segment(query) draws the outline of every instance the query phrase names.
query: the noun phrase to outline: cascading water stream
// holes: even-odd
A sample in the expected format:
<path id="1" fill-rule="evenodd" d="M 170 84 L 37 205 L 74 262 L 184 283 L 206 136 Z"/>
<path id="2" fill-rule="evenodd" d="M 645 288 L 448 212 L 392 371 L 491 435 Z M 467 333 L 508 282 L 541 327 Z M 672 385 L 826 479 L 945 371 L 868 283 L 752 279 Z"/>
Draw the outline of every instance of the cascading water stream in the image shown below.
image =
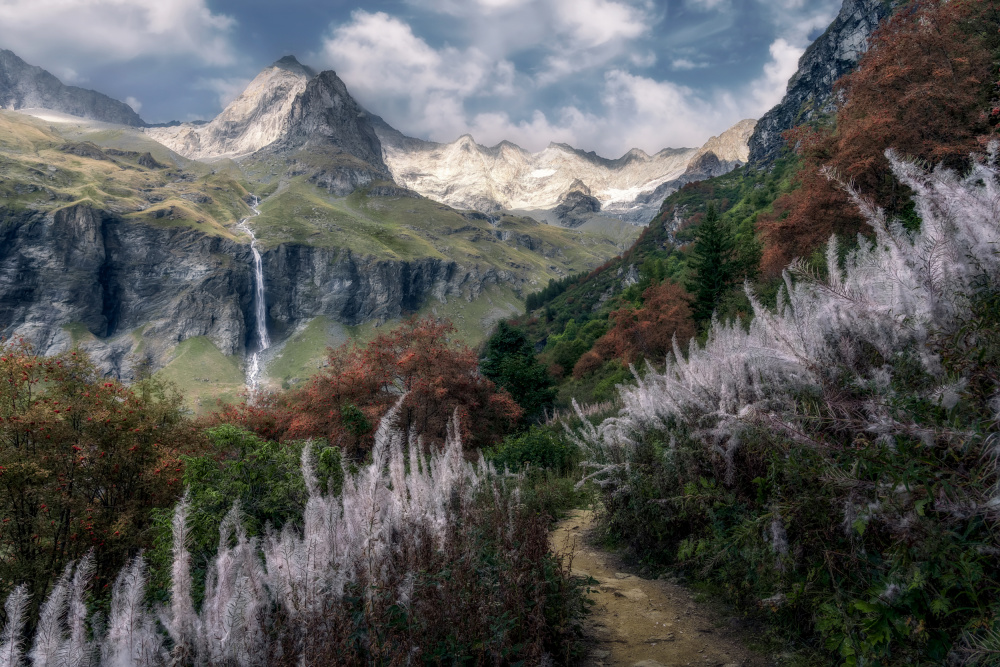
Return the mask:
<path id="1" fill-rule="evenodd" d="M 270 347 L 270 341 L 267 330 L 266 321 L 266 307 L 264 281 L 261 255 L 257 247 L 257 240 L 249 224 L 250 219 L 260 214 L 258 208 L 259 198 L 251 194 L 253 215 L 245 218 L 238 224 L 238 228 L 246 232 L 251 237 L 251 249 L 254 260 L 255 284 L 255 319 L 258 341 L 258 348 L 251 356 L 246 382 L 248 388 L 253 395 L 258 389 L 261 368 L 261 354 Z"/>

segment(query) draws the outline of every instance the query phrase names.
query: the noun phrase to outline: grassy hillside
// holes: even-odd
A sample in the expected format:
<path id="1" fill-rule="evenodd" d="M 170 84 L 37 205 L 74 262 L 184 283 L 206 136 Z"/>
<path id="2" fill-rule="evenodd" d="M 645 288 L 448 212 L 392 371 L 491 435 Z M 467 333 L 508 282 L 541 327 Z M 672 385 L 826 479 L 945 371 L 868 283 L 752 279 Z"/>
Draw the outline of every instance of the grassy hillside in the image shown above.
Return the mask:
<path id="1" fill-rule="evenodd" d="M 90 125 L 57 125 L 19 113 L 0 111 L 0 194 L 6 208 L 51 211 L 79 203 L 84 203 L 157 226 L 188 226 L 208 234 L 236 238 L 231 227 L 249 211 L 242 200 L 247 192 L 229 170 L 217 171 L 208 166 L 184 160 L 134 130 L 96 128 Z"/>

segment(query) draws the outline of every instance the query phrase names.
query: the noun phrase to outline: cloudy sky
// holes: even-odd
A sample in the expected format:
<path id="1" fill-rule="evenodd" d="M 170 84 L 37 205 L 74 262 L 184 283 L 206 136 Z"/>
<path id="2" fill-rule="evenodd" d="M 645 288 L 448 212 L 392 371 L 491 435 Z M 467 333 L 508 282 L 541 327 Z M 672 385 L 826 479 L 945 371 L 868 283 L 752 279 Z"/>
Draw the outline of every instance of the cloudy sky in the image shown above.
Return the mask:
<path id="1" fill-rule="evenodd" d="M 758 117 L 779 100 L 804 48 L 824 30 L 840 8 L 841 0 L 420 0 L 349 2 L 339 0 L 0 0 L 0 46 L 76 85 L 93 88 L 128 102 L 149 122 L 211 118 L 263 68 L 287 53 L 318 69 L 334 69 L 364 106 L 408 135 L 448 142 L 467 132 L 488 146 L 506 138 L 535 151 L 556 140 L 615 158 L 634 146 L 652 153 L 664 147 L 696 146 L 743 118 Z"/>

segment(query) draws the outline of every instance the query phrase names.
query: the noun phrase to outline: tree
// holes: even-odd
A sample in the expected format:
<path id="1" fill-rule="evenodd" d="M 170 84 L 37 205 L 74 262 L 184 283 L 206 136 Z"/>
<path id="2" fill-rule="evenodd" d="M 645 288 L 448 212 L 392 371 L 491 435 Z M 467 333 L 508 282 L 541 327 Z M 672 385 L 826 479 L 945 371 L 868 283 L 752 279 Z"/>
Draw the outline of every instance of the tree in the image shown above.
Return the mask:
<path id="1" fill-rule="evenodd" d="M 715 205 L 710 203 L 705 217 L 697 229 L 689 263 L 695 274 L 693 279 L 688 283 L 688 290 L 694 295 L 693 312 L 694 317 L 698 322 L 710 319 L 720 298 L 738 279 L 738 262 L 732 232 L 719 217 Z"/>
<path id="2" fill-rule="evenodd" d="M 508 393 L 480 374 L 475 352 L 450 337 L 455 329 L 448 320 L 411 319 L 390 333 L 381 334 L 363 347 L 350 343 L 329 351 L 326 367 L 300 389 L 275 395 L 255 404 L 226 408 L 210 420 L 213 424 L 228 423 L 238 424 L 266 438 L 281 441 L 321 437 L 350 456 L 362 456 L 371 448 L 376 424 L 404 392 L 407 396 L 397 415 L 396 427 L 424 437 L 428 444 L 443 444 L 451 417 L 458 411 L 463 441 L 479 448 L 499 441 L 519 420 L 523 411 Z"/>
<path id="3" fill-rule="evenodd" d="M 36 357 L 26 343 L 0 343 L 0 539 L 5 557 L 0 560 L 0 589 L 7 591 L 13 582 L 25 582 L 37 605 L 70 560 L 77 560 L 94 549 L 100 582 L 107 582 L 138 549 L 147 545 L 150 509 L 171 504 L 180 493 L 181 453 L 201 451 L 204 438 L 181 416 L 179 395 L 149 378 L 130 388 L 102 378 L 84 353 L 74 351 L 52 357 Z"/>
<path id="4" fill-rule="evenodd" d="M 487 342 L 480 365 L 480 370 L 484 376 L 508 392 L 524 412 L 522 417 L 524 421 L 539 418 L 545 407 L 551 406 L 555 396 L 553 381 L 542 364 L 535 357 L 532 347 L 523 330 L 501 320 L 497 329 Z"/>
<path id="5" fill-rule="evenodd" d="M 579 379 L 593 372 L 609 359 L 618 359 L 627 364 L 642 358 L 662 363 L 671 349 L 674 336 L 682 343 L 694 335 L 695 329 L 691 314 L 690 295 L 680 286 L 670 281 L 646 288 L 642 296 L 642 306 L 638 308 L 627 306 L 608 314 L 613 327 L 593 345 L 593 349 L 580 357 L 573 369 L 573 376 Z"/>

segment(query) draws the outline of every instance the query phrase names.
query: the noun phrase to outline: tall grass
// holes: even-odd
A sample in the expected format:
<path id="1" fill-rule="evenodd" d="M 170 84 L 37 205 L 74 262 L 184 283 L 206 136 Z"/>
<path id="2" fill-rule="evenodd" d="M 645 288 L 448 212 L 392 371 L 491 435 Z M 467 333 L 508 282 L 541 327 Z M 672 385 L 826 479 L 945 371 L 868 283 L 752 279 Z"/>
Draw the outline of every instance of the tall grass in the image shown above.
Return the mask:
<path id="1" fill-rule="evenodd" d="M 622 411 L 594 427 L 585 422 L 576 435 L 604 489 L 610 527 L 646 557 L 718 583 L 740 602 L 804 629 L 816 646 L 849 665 L 995 660 L 1000 588 L 1000 481 L 997 452 L 1000 417 L 1000 190 L 993 146 L 989 163 L 979 163 L 964 177 L 943 169 L 928 171 L 888 153 L 895 175 L 912 190 L 922 225 L 913 233 L 847 188 L 874 233 L 847 252 L 831 237 L 823 269 L 816 271 L 797 261 L 786 270 L 776 309 L 765 307 L 748 287 L 754 318 L 749 322 L 713 322 L 706 343 L 675 350 L 662 373 L 652 368 L 632 388 L 621 387 Z"/>
<path id="2" fill-rule="evenodd" d="M 547 523 L 519 506 L 517 479 L 499 476 L 483 458 L 473 464 L 464 459 L 457 421 L 451 425 L 444 449 L 425 456 L 418 438 L 408 438 L 392 428 L 398 403 L 378 427 L 371 463 L 353 474 L 347 471 L 340 495 L 323 493 L 310 446 L 303 451 L 301 465 L 308 496 L 301 531 L 289 526 L 260 538 L 249 538 L 242 526 L 239 505 L 235 504 L 220 525 L 218 550 L 208 572 L 204 599 L 198 610 L 193 602 L 191 558 L 187 548 L 189 503 L 186 497 L 176 505 L 173 524 L 173 557 L 169 603 L 154 609 L 147 601 L 145 564 L 140 555 L 121 571 L 114 586 L 107 622 L 87 617 L 86 588 L 94 566 L 89 558 L 67 569 L 43 605 L 29 656 L 32 665 L 211 665 L 408 664 L 425 661 L 506 664 L 520 660 L 565 662 L 579 604 L 562 565 L 547 552 Z M 20 588 L 8 599 L 8 623 L 0 640 L 4 665 L 22 665 L 25 592 Z"/>

